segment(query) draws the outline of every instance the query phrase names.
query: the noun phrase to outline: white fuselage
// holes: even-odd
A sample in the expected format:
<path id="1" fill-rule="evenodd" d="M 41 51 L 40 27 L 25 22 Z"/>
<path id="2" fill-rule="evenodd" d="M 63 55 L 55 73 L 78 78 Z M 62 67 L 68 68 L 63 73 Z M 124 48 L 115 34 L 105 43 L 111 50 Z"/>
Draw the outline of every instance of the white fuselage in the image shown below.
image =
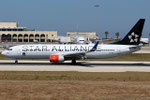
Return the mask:
<path id="1" fill-rule="evenodd" d="M 88 53 L 85 53 L 84 58 L 91 59 L 109 58 L 111 57 L 120 56 L 122 55 L 131 53 L 135 51 L 139 50 L 139 47 L 138 47 L 134 45 L 122 45 L 104 44 L 98 45 L 96 51 L 92 52 L 87 52 L 92 48 L 94 44 L 33 44 L 29 45 L 20 45 L 12 47 L 7 50 L 3 51 L 2 54 L 13 59 L 49 59 L 50 55 L 55 55 L 53 54 L 62 55 L 69 54 L 74 53 L 74 54 L 82 52 L 86 52 Z"/>

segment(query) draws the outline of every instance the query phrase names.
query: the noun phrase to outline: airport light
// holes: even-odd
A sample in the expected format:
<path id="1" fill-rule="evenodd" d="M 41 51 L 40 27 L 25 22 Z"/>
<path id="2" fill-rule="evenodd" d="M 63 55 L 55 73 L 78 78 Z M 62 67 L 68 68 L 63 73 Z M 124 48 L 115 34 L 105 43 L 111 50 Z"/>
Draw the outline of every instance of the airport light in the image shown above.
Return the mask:
<path id="1" fill-rule="evenodd" d="M 97 8 L 96 15 L 96 35 L 98 32 L 98 8 L 101 6 L 97 4 L 98 5 L 94 5 L 95 8 Z"/>

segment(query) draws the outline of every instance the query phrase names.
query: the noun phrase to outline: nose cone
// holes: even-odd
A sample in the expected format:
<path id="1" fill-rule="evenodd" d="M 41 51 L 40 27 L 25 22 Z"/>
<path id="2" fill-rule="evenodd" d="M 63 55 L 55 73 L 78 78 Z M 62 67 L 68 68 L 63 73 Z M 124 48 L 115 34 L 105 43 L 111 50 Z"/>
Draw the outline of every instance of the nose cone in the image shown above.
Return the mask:
<path id="1" fill-rule="evenodd" d="M 3 51 L 1 54 L 4 56 L 8 55 L 7 54 L 6 51 Z"/>

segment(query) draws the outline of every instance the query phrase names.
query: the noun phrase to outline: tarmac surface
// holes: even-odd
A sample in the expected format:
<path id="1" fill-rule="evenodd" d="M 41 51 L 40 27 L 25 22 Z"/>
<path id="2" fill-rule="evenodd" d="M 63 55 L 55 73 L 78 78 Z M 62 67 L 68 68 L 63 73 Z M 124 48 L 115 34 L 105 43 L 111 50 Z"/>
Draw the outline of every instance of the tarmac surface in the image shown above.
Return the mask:
<path id="1" fill-rule="evenodd" d="M 72 63 L 68 61 L 64 63 L 53 64 L 48 61 L 42 61 L 24 60 L 20 60 L 19 59 L 18 64 L 15 64 L 13 60 L 0 60 L 0 71 L 71 71 L 88 72 L 125 72 L 129 71 L 144 72 L 150 72 L 150 62 L 133 62 L 123 61 L 119 62 L 115 61 L 78 61 L 76 65 L 70 64 Z"/>

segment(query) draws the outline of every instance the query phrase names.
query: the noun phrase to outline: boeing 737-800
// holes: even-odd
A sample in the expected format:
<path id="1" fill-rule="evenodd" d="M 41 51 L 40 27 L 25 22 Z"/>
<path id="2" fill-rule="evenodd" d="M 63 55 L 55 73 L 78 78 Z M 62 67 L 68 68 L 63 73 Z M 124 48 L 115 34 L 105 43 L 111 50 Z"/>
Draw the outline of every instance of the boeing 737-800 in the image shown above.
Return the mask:
<path id="1" fill-rule="evenodd" d="M 140 49 L 140 47 L 139 45 L 145 20 L 146 19 L 140 19 L 136 24 L 122 40 L 111 44 L 103 44 L 99 45 L 99 42 L 96 42 L 95 46 L 94 44 L 38 44 L 20 45 L 8 48 L 9 49 L 2 52 L 2 55 L 6 56 L 12 59 L 15 59 L 16 64 L 17 63 L 17 59 L 48 59 L 51 61 L 49 62 L 56 63 L 63 62 L 67 60 L 72 60 L 72 63 L 76 63 L 76 60 L 81 59 L 94 59 L 107 58 L 124 55 L 125 54 L 129 54 L 136 51 Z"/>

